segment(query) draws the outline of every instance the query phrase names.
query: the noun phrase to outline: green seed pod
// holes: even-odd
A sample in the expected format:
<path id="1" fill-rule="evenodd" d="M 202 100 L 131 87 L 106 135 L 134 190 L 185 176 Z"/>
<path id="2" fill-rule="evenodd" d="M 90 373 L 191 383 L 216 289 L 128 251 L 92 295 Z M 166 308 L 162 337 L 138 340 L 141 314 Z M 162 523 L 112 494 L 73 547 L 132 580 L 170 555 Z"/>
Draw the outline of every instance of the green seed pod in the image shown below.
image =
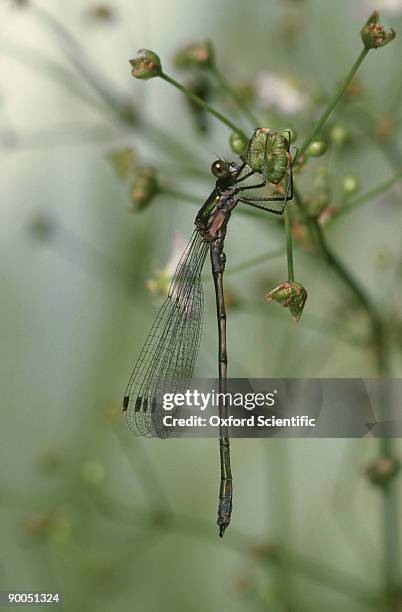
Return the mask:
<path id="1" fill-rule="evenodd" d="M 384 457 L 372 463 L 367 469 L 367 475 L 372 484 L 379 486 L 386 486 L 398 473 L 400 469 L 400 461 L 394 456 L 387 457 Z"/>
<path id="2" fill-rule="evenodd" d="M 230 137 L 230 144 L 232 151 L 240 156 L 245 150 L 247 146 L 248 142 L 240 135 L 236 132 L 232 132 L 231 136 Z"/>
<path id="3" fill-rule="evenodd" d="M 328 191 L 330 186 L 329 183 L 329 172 L 327 166 L 319 165 L 314 173 L 314 189 L 318 191 Z"/>
<path id="4" fill-rule="evenodd" d="M 152 167 L 144 167 L 139 170 L 132 187 L 131 194 L 131 199 L 134 205 L 134 210 L 139 211 L 148 205 L 159 191 L 159 187 L 156 172 Z"/>
<path id="5" fill-rule="evenodd" d="M 268 128 L 259 128 L 255 133 L 250 143 L 247 162 L 252 169 L 260 173 L 264 172 L 264 167 L 265 151 L 267 151 L 267 172 L 269 181 L 276 184 L 280 182 L 284 176 L 289 166 L 289 143 L 283 135 L 277 132 L 270 132 Z"/>
<path id="6" fill-rule="evenodd" d="M 349 196 L 355 193 L 359 188 L 359 183 L 357 177 L 354 175 L 348 175 L 343 178 L 342 185 L 342 189 L 343 193 L 345 196 Z"/>
<path id="7" fill-rule="evenodd" d="M 297 139 L 297 131 L 292 127 L 294 126 L 289 126 L 289 127 L 282 131 L 281 134 L 290 144 L 294 143 Z"/>
<path id="8" fill-rule="evenodd" d="M 340 146 L 344 145 L 348 141 L 350 136 L 349 131 L 346 127 L 340 124 L 335 124 L 331 129 L 329 133 L 330 140 L 336 145 L 340 145 Z"/>
<path id="9" fill-rule="evenodd" d="M 319 157 L 323 155 L 327 151 L 328 145 L 326 141 L 322 139 L 318 139 L 320 140 L 313 141 L 308 147 L 306 151 L 307 155 L 314 157 Z"/>
<path id="10" fill-rule="evenodd" d="M 284 307 L 289 309 L 295 322 L 299 320 L 303 311 L 307 298 L 307 293 L 304 287 L 300 283 L 293 281 L 288 281 L 282 283 L 269 292 L 265 297 L 268 302 L 276 301 Z"/>

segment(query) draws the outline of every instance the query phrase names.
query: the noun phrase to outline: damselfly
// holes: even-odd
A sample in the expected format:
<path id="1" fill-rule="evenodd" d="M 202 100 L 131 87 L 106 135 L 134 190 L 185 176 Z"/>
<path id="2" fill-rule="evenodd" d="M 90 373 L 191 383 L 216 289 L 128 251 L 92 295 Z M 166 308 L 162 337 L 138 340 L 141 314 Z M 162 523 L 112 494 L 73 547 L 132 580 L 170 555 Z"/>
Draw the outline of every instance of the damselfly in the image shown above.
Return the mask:
<path id="1" fill-rule="evenodd" d="M 223 278 L 225 263 L 224 243 L 229 219 L 237 204 L 243 203 L 278 214 L 282 214 L 287 201 L 293 198 L 292 160 L 289 150 L 289 138 L 265 128 L 258 128 L 254 132 L 240 163 L 216 160 L 210 168 L 217 180 L 214 189 L 196 216 L 194 232 L 180 260 L 172 280 L 167 297 L 156 318 L 130 378 L 123 400 L 123 410 L 129 429 L 142 436 L 165 438 L 171 434 L 171 430 L 163 424 L 163 394 L 168 393 L 184 393 L 191 380 L 200 342 L 203 314 L 203 294 L 201 280 L 201 272 L 209 250 L 216 297 L 219 349 L 218 353 L 219 393 L 226 393 L 227 368 L 226 317 L 223 287 Z M 230 522 L 232 509 L 232 481 L 229 434 L 227 427 L 221 426 L 219 430 L 220 462 L 221 474 L 217 525 L 221 538 Z M 228 407 L 223 400 L 219 406 L 219 417 L 224 420 L 228 415 Z M 177 415 L 179 408 L 169 414 Z"/>

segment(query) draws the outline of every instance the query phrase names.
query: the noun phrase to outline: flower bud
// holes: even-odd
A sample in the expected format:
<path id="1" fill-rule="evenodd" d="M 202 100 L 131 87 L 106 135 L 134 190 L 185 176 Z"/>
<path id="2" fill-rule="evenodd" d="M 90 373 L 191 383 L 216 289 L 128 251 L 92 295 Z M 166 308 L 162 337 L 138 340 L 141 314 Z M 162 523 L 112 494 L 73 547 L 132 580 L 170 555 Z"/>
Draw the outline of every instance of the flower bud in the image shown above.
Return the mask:
<path id="1" fill-rule="evenodd" d="M 331 196 L 330 192 L 327 190 L 318 191 L 312 195 L 310 197 L 306 202 L 306 214 L 311 218 L 318 218 L 330 202 Z"/>
<path id="2" fill-rule="evenodd" d="M 268 302 L 275 301 L 281 304 L 284 308 L 288 308 L 290 311 L 294 320 L 299 321 L 307 299 L 307 293 L 304 287 L 300 283 L 293 281 L 288 281 L 282 283 L 269 292 L 265 297 Z"/>
<path id="3" fill-rule="evenodd" d="M 232 83 L 232 88 L 234 91 L 237 98 L 245 105 L 250 106 L 254 105 L 255 101 L 256 95 L 255 83 L 251 80 L 244 80 Z"/>
<path id="4" fill-rule="evenodd" d="M 329 172 L 327 166 L 323 165 L 319 165 L 316 169 L 314 173 L 314 188 L 318 190 L 325 191 L 329 191 L 330 187 L 329 176 Z"/>
<path id="5" fill-rule="evenodd" d="M 354 175 L 348 175 L 343 178 L 342 185 L 342 189 L 343 193 L 346 197 L 351 195 L 355 193 L 359 188 L 359 183 L 357 177 Z"/>
<path id="6" fill-rule="evenodd" d="M 336 145 L 342 146 L 342 145 L 346 144 L 349 139 L 349 133 L 348 129 L 344 126 L 340 124 L 335 124 L 331 129 L 329 134 L 331 142 L 332 142 Z"/>
<path id="7" fill-rule="evenodd" d="M 114 17 L 114 11 L 110 5 L 101 3 L 91 7 L 90 8 L 87 13 L 90 18 L 95 19 L 101 21 L 112 21 Z"/>
<path id="8" fill-rule="evenodd" d="M 322 225 L 326 225 L 324 224 L 328 223 L 338 215 L 340 211 L 339 207 L 335 205 L 331 205 L 333 206 L 328 206 L 324 208 L 321 212 L 318 217 L 318 222 Z"/>
<path id="9" fill-rule="evenodd" d="M 297 139 L 297 132 L 291 125 L 281 132 L 281 134 L 289 143 L 290 144 L 296 141 Z"/>
<path id="10" fill-rule="evenodd" d="M 367 469 L 367 475 L 370 481 L 374 484 L 380 486 L 385 486 L 396 476 L 399 471 L 400 467 L 400 463 L 398 459 L 393 456 L 388 457 L 384 457 L 372 463 Z"/>
<path id="11" fill-rule="evenodd" d="M 322 139 L 318 139 L 318 140 L 313 141 L 308 147 L 306 151 L 307 155 L 314 157 L 319 157 L 323 155 L 327 151 L 328 145 L 326 141 Z"/>
<path id="12" fill-rule="evenodd" d="M 396 129 L 395 121 L 391 117 L 384 115 L 378 119 L 377 123 L 375 127 L 375 133 L 378 138 L 384 140 L 388 139 L 395 133 Z"/>
<path id="13" fill-rule="evenodd" d="M 214 64 L 214 50 L 211 42 L 209 40 L 199 43 L 192 43 L 187 45 L 177 53 L 174 59 L 174 63 L 176 67 L 185 69 L 195 67 L 202 68 L 200 69 L 211 68 Z"/>
<path id="14" fill-rule="evenodd" d="M 147 205 L 149 204 L 158 192 L 159 188 L 156 171 L 151 167 L 142 167 L 139 171 L 132 186 L 131 195 L 131 199 L 134 205 L 134 210 L 138 211 L 143 209 Z"/>
<path id="15" fill-rule="evenodd" d="M 107 155 L 108 160 L 110 161 L 117 175 L 120 179 L 125 180 L 131 178 L 134 174 L 136 170 L 137 166 L 137 159 L 135 154 L 133 150 L 129 147 L 125 147 L 118 150 L 113 151 Z"/>
<path id="16" fill-rule="evenodd" d="M 241 155 L 245 150 L 247 146 L 248 142 L 241 135 L 236 132 L 232 132 L 231 136 L 230 137 L 230 145 L 233 152 L 239 155 Z"/>
<path id="17" fill-rule="evenodd" d="M 386 32 L 384 28 L 379 23 L 379 13 L 375 10 L 369 18 L 361 31 L 361 38 L 366 50 L 375 49 L 385 46 L 395 38 L 396 32 L 391 28 L 389 32 Z"/>
<path id="18" fill-rule="evenodd" d="M 145 49 L 141 49 L 137 58 L 130 60 L 130 63 L 132 67 L 132 74 L 135 78 L 142 79 L 147 79 L 155 77 L 160 75 L 162 71 L 160 58 L 157 54 L 149 50 Z"/>
<path id="19" fill-rule="evenodd" d="M 146 281 L 146 287 L 152 296 L 159 298 L 160 297 L 165 297 L 168 295 L 171 277 L 166 270 L 156 270 L 154 276 Z"/>
<path id="20" fill-rule="evenodd" d="M 296 241 L 300 243 L 301 247 L 305 250 L 309 251 L 313 251 L 313 245 L 310 233 L 307 228 L 305 223 L 300 221 L 294 220 L 291 227 L 292 233 L 292 238 Z"/>

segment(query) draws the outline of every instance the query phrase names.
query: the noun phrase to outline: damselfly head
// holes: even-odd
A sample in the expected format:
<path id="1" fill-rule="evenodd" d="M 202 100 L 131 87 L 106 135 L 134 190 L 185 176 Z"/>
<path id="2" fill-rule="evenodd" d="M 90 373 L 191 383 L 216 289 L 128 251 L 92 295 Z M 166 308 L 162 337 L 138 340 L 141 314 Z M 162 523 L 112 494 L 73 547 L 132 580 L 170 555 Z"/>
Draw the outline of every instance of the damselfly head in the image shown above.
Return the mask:
<path id="1" fill-rule="evenodd" d="M 231 167 L 229 163 L 223 160 L 217 160 L 212 163 L 211 167 L 211 171 L 218 179 L 229 180 L 232 176 Z"/>

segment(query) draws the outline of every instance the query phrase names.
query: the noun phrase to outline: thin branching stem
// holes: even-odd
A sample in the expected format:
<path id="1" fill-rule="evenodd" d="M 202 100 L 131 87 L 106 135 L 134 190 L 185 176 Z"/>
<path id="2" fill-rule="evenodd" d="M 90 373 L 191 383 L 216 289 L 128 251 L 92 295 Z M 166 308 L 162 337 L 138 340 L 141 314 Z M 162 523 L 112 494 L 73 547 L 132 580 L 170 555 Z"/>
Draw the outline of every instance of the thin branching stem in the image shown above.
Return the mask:
<path id="1" fill-rule="evenodd" d="M 161 71 L 160 78 L 161 78 L 172 85 L 176 88 L 183 93 L 195 103 L 202 108 L 211 114 L 221 122 L 228 127 L 233 131 L 238 133 L 245 141 L 248 141 L 248 138 L 244 132 L 229 119 L 224 115 L 220 112 L 215 109 L 204 100 L 189 90 L 183 85 L 176 80 L 165 73 Z"/>
<path id="2" fill-rule="evenodd" d="M 369 202 L 376 197 L 384 193 L 397 183 L 402 180 L 402 169 L 396 175 L 378 185 L 364 194 L 355 198 L 350 200 L 339 212 L 339 216 L 352 211 L 361 206 Z"/>
<path id="3" fill-rule="evenodd" d="M 261 127 L 261 123 L 257 116 L 254 113 L 242 99 L 227 80 L 220 70 L 219 70 L 215 64 L 210 69 L 214 75 L 218 83 L 230 98 L 231 97 L 234 102 L 247 120 L 249 121 L 253 128 Z"/>
<path id="4" fill-rule="evenodd" d="M 289 208 L 285 206 L 284 216 L 285 224 L 284 222 L 285 228 L 286 243 L 287 255 L 288 277 L 288 282 L 294 282 L 295 279 L 294 274 L 293 249 L 292 235 L 291 230 L 291 225 Z"/>
<path id="5" fill-rule="evenodd" d="M 349 84 L 368 53 L 368 49 L 364 48 L 363 49 L 354 64 L 335 94 L 312 131 L 307 137 L 301 146 L 297 155 L 298 156 L 306 150 L 311 143 L 319 134 L 325 123 L 344 94 Z"/>
<path id="6" fill-rule="evenodd" d="M 384 325 L 376 307 L 357 282 L 349 271 L 333 252 L 328 245 L 319 223 L 314 219 L 306 219 L 315 237 L 315 241 L 320 252 L 326 262 L 344 284 L 352 293 L 366 312 L 370 320 L 371 336 L 376 362 L 376 369 L 379 377 L 386 377 L 390 375 Z M 384 583 L 386 594 L 390 599 L 400 586 L 400 567 L 399 524 L 398 501 L 395 488 L 395 479 L 381 488 L 383 494 L 384 574 Z M 393 438 L 386 437 L 379 440 L 379 453 L 381 458 L 390 458 L 393 453 Z M 301 209 L 303 209 L 303 202 L 297 188 L 295 192 L 296 201 Z M 388 411 L 388 406 L 383 403 L 380 407 L 384 417 Z"/>

